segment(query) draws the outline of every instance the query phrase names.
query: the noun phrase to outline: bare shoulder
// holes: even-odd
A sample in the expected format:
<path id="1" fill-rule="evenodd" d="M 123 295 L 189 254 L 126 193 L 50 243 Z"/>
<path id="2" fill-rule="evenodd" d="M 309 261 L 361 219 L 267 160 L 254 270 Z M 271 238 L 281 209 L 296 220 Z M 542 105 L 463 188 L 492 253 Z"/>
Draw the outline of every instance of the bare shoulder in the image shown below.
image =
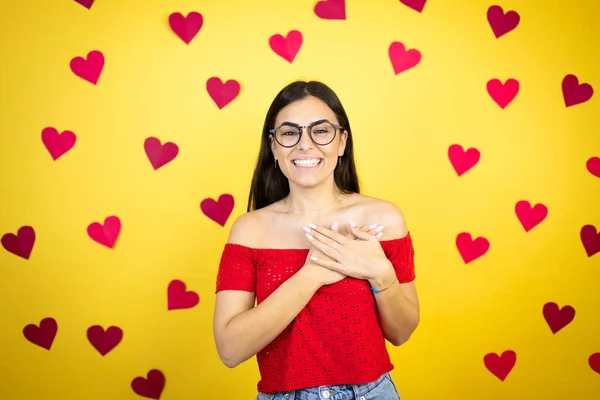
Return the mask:
<path id="1" fill-rule="evenodd" d="M 384 226 L 384 235 L 383 239 L 387 240 L 404 237 L 408 232 L 406 221 L 403 213 L 399 206 L 390 201 L 369 196 L 362 195 L 361 202 L 365 208 L 364 213 L 368 215 L 369 221 L 374 221 Z"/>
<path id="2" fill-rule="evenodd" d="M 235 219 L 231 226 L 227 242 L 238 244 L 249 247 L 256 247 L 258 244 L 258 239 L 263 236 L 265 223 L 264 225 L 265 214 L 264 210 L 255 210 L 242 214 Z"/>

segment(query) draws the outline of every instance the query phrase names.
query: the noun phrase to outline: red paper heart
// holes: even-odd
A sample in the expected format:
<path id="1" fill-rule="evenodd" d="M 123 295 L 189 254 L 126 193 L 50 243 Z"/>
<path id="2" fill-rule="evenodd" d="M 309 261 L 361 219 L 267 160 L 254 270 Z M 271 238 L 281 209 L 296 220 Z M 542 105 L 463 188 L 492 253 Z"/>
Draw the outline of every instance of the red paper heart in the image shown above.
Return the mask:
<path id="1" fill-rule="evenodd" d="M 201 209 L 206 216 L 219 224 L 219 225 L 224 226 L 232 211 L 234 207 L 234 199 L 232 195 L 228 194 L 222 194 L 217 201 L 211 198 L 207 198 L 202 201 L 200 205 Z"/>
<path id="2" fill-rule="evenodd" d="M 239 82 L 233 80 L 229 80 L 224 84 L 221 79 L 217 77 L 211 77 L 207 82 L 206 88 L 210 96 L 218 107 L 221 109 L 235 99 L 239 94 L 241 88 Z"/>
<path id="3" fill-rule="evenodd" d="M 500 38 L 502 36 L 515 29 L 518 25 L 520 21 L 520 15 L 515 11 L 509 11 L 506 13 L 504 13 L 503 8 L 497 5 L 495 5 L 488 8 L 487 15 L 488 24 L 489 23 L 496 38 Z"/>
<path id="4" fill-rule="evenodd" d="M 400 42 L 392 42 L 390 46 L 388 51 L 390 60 L 392 64 L 394 72 L 396 75 L 404 71 L 412 68 L 416 66 L 420 61 L 422 57 L 421 53 L 415 49 L 406 50 L 405 45 Z"/>
<path id="5" fill-rule="evenodd" d="M 141 377 L 137 377 L 131 382 L 131 386 L 134 392 L 140 396 L 156 400 L 160 399 L 160 398 L 165 386 L 165 376 L 160 370 L 154 369 L 149 371 L 146 378 Z"/>
<path id="6" fill-rule="evenodd" d="M 100 325 L 95 325 L 88 328 L 87 333 L 87 338 L 94 348 L 103 356 L 104 356 L 117 346 L 121 342 L 123 335 L 123 331 L 119 327 L 111 326 L 105 331 Z"/>
<path id="7" fill-rule="evenodd" d="M 169 24 L 172 30 L 184 43 L 189 44 L 200 30 L 203 24 L 203 16 L 197 12 L 189 12 L 186 18 L 180 13 L 172 13 L 169 17 Z"/>
<path id="8" fill-rule="evenodd" d="M 593 175 L 599 178 L 600 178 L 600 157 L 592 157 L 587 160 L 586 165 L 587 170 Z"/>
<path id="9" fill-rule="evenodd" d="M 600 234 L 594 225 L 586 225 L 581 228 L 580 233 L 580 239 L 583 245 L 585 250 L 588 257 L 590 257 L 600 252 Z"/>
<path id="10" fill-rule="evenodd" d="M 55 128 L 47 127 L 42 132 L 42 142 L 53 159 L 56 160 L 71 149 L 76 144 L 76 137 L 74 133 L 70 131 L 64 131 L 60 134 Z"/>
<path id="11" fill-rule="evenodd" d="M 475 148 L 469 148 L 466 152 L 460 144 L 454 144 L 449 147 L 448 152 L 448 156 L 450 161 L 458 176 L 462 175 L 473 167 L 479 162 L 480 158 L 480 152 Z"/>
<path id="12" fill-rule="evenodd" d="M 56 336 L 58 327 L 55 319 L 51 318 L 44 318 L 40 323 L 40 325 L 30 324 L 24 327 L 22 331 L 23 335 L 28 341 L 45 349 L 50 350 Z"/>
<path id="13" fill-rule="evenodd" d="M 456 245 L 459 252 L 465 264 L 467 264 L 476 259 L 482 256 L 489 250 L 490 244 L 488 240 L 483 237 L 479 237 L 473 240 L 471 235 L 467 232 L 463 232 L 458 234 L 456 238 Z"/>
<path id="14" fill-rule="evenodd" d="M 102 52 L 95 50 L 90 52 L 89 52 L 86 60 L 82 57 L 76 57 L 71 60 L 70 67 L 73 73 L 79 77 L 96 85 L 104 66 L 105 60 Z"/>
<path id="15" fill-rule="evenodd" d="M 518 81 L 514 79 L 508 79 L 504 84 L 498 79 L 493 79 L 487 82 L 487 90 L 492 99 L 503 109 L 511 103 L 518 93 L 520 85 Z"/>
<path id="16" fill-rule="evenodd" d="M 590 84 L 586 83 L 580 84 L 578 78 L 574 74 L 569 74 L 564 77 L 562 83 L 562 90 L 564 102 L 566 107 L 572 106 L 586 102 L 593 96 L 593 88 Z"/>
<path id="17" fill-rule="evenodd" d="M 330 20 L 345 20 L 346 18 L 345 0 L 324 0 L 319 2 L 315 5 L 314 10 L 315 14 L 320 18 Z"/>
<path id="18" fill-rule="evenodd" d="M 600 352 L 599 352 L 592 354 L 588 359 L 588 363 L 592 370 L 599 374 L 600 374 Z"/>
<path id="19" fill-rule="evenodd" d="M 522 200 L 517 202 L 515 208 L 515 212 L 521 224 L 527 233 L 533 228 L 543 221 L 547 217 L 548 211 L 546 206 L 542 204 L 536 204 L 533 208 L 527 200 Z"/>
<path id="20" fill-rule="evenodd" d="M 144 146 L 145 152 L 152 166 L 156 170 L 173 160 L 178 155 L 179 147 L 174 143 L 168 142 L 163 145 L 158 138 L 153 137 L 149 137 L 144 141 Z"/>
<path id="21" fill-rule="evenodd" d="M 502 381 L 504 381 L 513 368 L 516 363 L 516 354 L 513 350 L 508 350 L 503 352 L 501 356 L 494 353 L 489 353 L 484 356 L 484 363 L 487 369 L 499 379 Z"/>
<path id="22" fill-rule="evenodd" d="M 180 280 L 172 280 L 169 285 L 167 293 L 168 303 L 168 310 L 187 309 L 195 307 L 199 302 L 199 295 L 192 291 L 187 291 L 185 283 Z"/>
<path id="23" fill-rule="evenodd" d="M 269 43 L 272 50 L 278 55 L 290 63 L 292 63 L 300 49 L 302 45 L 303 39 L 301 32 L 296 30 L 288 31 L 287 37 L 284 38 L 281 34 L 276 34 L 270 37 Z"/>
<path id="24" fill-rule="evenodd" d="M 573 307 L 567 305 L 560 310 L 558 304 L 551 302 L 547 302 L 543 307 L 543 315 L 553 334 L 555 334 L 570 323 L 574 319 L 575 311 Z"/>
<path id="25" fill-rule="evenodd" d="M 409 7 L 418 12 L 422 12 L 427 0 L 400 0 L 401 3 Z"/>
<path id="26" fill-rule="evenodd" d="M 76 0 L 74 1 L 85 7 L 88 9 L 90 9 L 94 2 L 94 0 Z"/>
<path id="27" fill-rule="evenodd" d="M 15 255 L 23 258 L 29 260 L 36 238 L 35 230 L 30 226 L 21 226 L 16 235 L 12 233 L 5 233 L 0 241 L 5 249 L 9 252 Z"/>
<path id="28" fill-rule="evenodd" d="M 121 223 L 119 218 L 115 216 L 110 216 L 105 219 L 104 226 L 98 222 L 91 223 L 87 228 L 87 232 L 91 239 L 101 244 L 110 248 L 113 248 L 119 235 L 121 228 Z"/>

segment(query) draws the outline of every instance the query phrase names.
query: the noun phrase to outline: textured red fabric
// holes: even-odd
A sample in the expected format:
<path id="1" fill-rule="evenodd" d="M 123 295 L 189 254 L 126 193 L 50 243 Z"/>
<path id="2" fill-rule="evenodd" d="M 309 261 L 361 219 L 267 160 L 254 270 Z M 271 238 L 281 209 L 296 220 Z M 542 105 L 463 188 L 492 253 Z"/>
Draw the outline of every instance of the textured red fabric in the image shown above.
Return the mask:
<path id="1" fill-rule="evenodd" d="M 270 393 L 323 385 L 350 384 L 359 384 L 372 381 L 394 368 L 390 361 L 382 331 L 378 322 L 375 300 L 367 281 L 348 277 L 339 282 L 321 287 L 297 316 L 274 340 L 256 355 L 261 377 L 256 390 L 265 393 Z M 256 293 L 257 305 L 263 301 L 284 282 L 298 271 L 305 263 L 309 249 L 275 249 L 251 248 L 238 244 L 226 243 L 222 254 L 217 277 L 216 292 L 223 290 L 242 290 Z M 411 237 L 409 232 L 404 238 L 379 241 L 382 249 L 394 267 L 399 282 L 409 282 L 415 279 L 414 254 Z"/>

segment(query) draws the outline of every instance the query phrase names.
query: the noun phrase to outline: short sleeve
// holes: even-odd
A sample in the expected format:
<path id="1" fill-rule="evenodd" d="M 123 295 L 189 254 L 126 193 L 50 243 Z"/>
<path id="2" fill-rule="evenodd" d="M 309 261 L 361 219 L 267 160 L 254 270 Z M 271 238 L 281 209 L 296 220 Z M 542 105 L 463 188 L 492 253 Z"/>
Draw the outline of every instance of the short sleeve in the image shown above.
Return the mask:
<path id="1" fill-rule="evenodd" d="M 410 282 L 415 279 L 414 250 L 410 233 L 409 231 L 406 236 L 397 239 L 380 241 L 385 254 L 392 264 L 399 282 L 404 283 Z"/>
<path id="2" fill-rule="evenodd" d="M 255 266 L 253 260 L 251 248 L 236 244 L 230 243 L 226 243 L 221 256 L 216 282 L 216 292 L 223 290 L 241 290 L 251 292 L 255 292 Z"/>

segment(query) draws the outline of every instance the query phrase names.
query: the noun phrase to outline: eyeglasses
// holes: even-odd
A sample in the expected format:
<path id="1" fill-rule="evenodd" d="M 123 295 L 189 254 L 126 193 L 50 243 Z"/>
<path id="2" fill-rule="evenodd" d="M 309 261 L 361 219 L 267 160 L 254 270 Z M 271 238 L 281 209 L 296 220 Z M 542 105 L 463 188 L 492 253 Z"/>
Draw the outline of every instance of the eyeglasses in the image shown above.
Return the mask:
<path id="1" fill-rule="evenodd" d="M 314 122 L 307 126 L 302 126 L 289 122 L 284 122 L 279 126 L 269 131 L 271 135 L 273 135 L 278 144 L 284 147 L 292 147 L 300 142 L 303 132 L 303 128 L 307 128 L 308 134 L 312 141 L 316 144 L 322 146 L 326 145 L 332 142 L 341 126 L 332 123 L 327 120 L 320 120 Z"/>

